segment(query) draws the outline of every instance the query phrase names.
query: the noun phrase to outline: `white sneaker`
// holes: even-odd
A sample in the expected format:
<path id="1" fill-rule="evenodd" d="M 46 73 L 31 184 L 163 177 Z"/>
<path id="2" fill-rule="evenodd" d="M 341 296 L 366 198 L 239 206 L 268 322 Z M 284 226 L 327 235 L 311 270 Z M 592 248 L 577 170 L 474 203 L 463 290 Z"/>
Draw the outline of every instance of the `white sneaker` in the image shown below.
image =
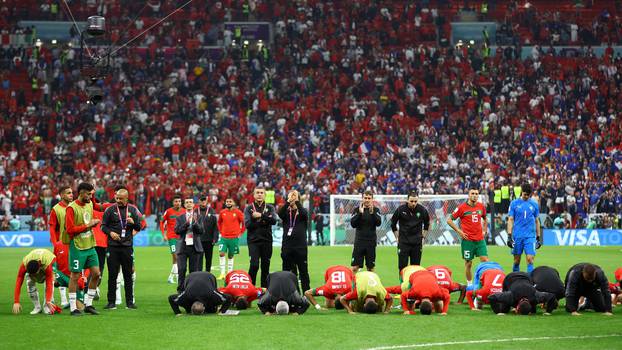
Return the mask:
<path id="1" fill-rule="evenodd" d="M 175 284 L 175 280 L 173 275 L 169 275 L 167 282 L 170 284 Z"/>
<path id="2" fill-rule="evenodd" d="M 480 309 L 480 305 L 481 301 L 479 297 L 475 297 L 477 298 L 474 298 L 474 305 L 476 309 Z"/>
<path id="3" fill-rule="evenodd" d="M 42 310 L 41 306 L 35 306 L 35 307 L 30 313 L 31 315 L 35 315 L 41 313 L 42 311 Z"/>

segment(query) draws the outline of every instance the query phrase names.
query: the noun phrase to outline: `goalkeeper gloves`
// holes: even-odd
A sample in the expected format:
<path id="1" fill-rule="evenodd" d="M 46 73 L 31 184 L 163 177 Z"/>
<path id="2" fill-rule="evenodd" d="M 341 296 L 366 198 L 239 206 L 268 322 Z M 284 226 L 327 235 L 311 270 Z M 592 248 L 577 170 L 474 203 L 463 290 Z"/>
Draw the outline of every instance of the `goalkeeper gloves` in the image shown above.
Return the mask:
<path id="1" fill-rule="evenodd" d="M 536 249 L 539 249 L 542 245 L 542 241 L 541 237 L 538 237 L 536 243 Z"/>
<path id="2" fill-rule="evenodd" d="M 507 242 L 507 246 L 510 248 L 513 248 L 514 246 L 514 241 L 511 235 L 509 235 L 508 238 Z"/>

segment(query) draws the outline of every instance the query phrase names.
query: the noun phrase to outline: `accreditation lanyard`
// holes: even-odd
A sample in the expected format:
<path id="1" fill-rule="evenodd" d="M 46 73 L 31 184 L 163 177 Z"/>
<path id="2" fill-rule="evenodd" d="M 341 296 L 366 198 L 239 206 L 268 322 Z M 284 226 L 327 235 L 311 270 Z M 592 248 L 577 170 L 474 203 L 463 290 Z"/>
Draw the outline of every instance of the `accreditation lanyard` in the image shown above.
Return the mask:
<path id="1" fill-rule="evenodd" d="M 188 245 L 193 245 L 193 236 L 192 229 L 190 229 L 187 233 L 185 237 L 185 244 Z M 191 213 L 190 211 L 190 215 L 187 215 L 189 213 L 186 213 L 186 218 L 188 223 L 191 225 L 192 225 L 194 217 L 194 209 Z"/>
<path id="2" fill-rule="evenodd" d="M 289 221 L 290 225 L 287 236 L 291 236 L 293 232 L 293 230 L 296 224 L 298 214 L 298 210 L 296 210 L 296 212 L 292 220 L 292 210 L 289 210 Z"/>
<path id="3" fill-rule="evenodd" d="M 118 204 L 116 207 L 119 218 L 121 225 L 121 238 L 125 238 L 127 225 L 127 221 L 129 213 L 129 206 L 126 206 L 126 211 L 125 222 L 123 219 L 121 215 Z"/>
<path id="4" fill-rule="evenodd" d="M 257 211 L 256 207 L 255 206 L 255 202 L 252 203 L 253 211 Z M 265 202 L 264 203 L 264 208 L 262 212 L 263 213 L 265 213 L 266 209 Z M 258 207 L 261 209 L 261 206 Z"/>

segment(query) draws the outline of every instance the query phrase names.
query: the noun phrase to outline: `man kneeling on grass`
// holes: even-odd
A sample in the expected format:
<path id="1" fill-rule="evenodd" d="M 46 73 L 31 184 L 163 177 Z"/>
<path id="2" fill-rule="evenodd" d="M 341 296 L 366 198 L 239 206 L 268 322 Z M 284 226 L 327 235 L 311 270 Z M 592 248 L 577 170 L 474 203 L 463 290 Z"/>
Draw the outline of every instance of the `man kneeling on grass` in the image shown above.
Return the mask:
<path id="1" fill-rule="evenodd" d="M 370 314 L 374 314 L 382 309 L 385 314 L 389 312 L 393 301 L 391 296 L 383 286 L 377 274 L 370 271 L 364 271 L 356 274 L 355 279 L 355 285 L 352 291 L 341 297 L 340 302 L 348 312 L 350 314 L 354 314 L 357 312 L 362 312 Z M 354 301 L 354 307 L 350 306 L 350 301 Z"/>
<path id="2" fill-rule="evenodd" d="M 231 304 L 231 297 L 218 291 L 217 286 L 216 277 L 209 272 L 192 272 L 185 281 L 184 290 L 179 294 L 170 295 L 168 299 L 172 309 L 177 316 L 181 315 L 180 307 L 184 308 L 188 314 L 199 315 L 206 313 L 216 313 L 219 307 L 220 313 L 226 313 Z"/>

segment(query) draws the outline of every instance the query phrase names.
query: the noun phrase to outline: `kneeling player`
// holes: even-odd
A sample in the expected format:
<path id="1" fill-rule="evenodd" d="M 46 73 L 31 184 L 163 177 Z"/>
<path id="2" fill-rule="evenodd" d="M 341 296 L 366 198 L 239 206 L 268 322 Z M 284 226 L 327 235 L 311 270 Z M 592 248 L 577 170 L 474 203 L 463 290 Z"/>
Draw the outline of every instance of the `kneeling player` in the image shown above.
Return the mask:
<path id="1" fill-rule="evenodd" d="M 466 296 L 468 302 L 471 310 L 479 311 L 482 305 L 489 303 L 488 298 L 491 294 L 499 293 L 503 292 L 503 283 L 505 278 L 505 274 L 502 270 L 496 269 L 488 269 L 481 274 L 481 276 L 475 285 L 480 286 L 480 288 L 467 291 Z"/>
<path id="2" fill-rule="evenodd" d="M 337 265 L 328 268 L 325 273 L 325 284 L 318 288 L 308 290 L 304 293 L 306 297 L 317 310 L 321 310 L 321 306 L 315 300 L 314 296 L 323 296 L 326 300 L 326 308 L 331 308 L 342 309 L 343 307 L 340 302 L 336 302 L 334 301 L 352 290 L 353 273 L 352 270 L 345 266 Z"/>
<path id="3" fill-rule="evenodd" d="M 442 315 L 446 315 L 450 301 L 450 295 L 448 290 L 440 286 L 434 274 L 426 270 L 418 271 L 410 275 L 408 289 L 401 294 L 401 301 L 403 310 L 405 315 L 411 315 L 415 314 L 414 309 L 414 305 L 419 305 L 420 312 L 425 315 L 430 315 L 433 309 Z"/>
<path id="4" fill-rule="evenodd" d="M 544 266 L 539 266 L 533 270 L 531 274 L 531 278 L 533 282 L 536 289 L 541 292 L 547 292 L 555 295 L 557 300 L 563 299 L 565 296 L 565 289 L 564 284 L 561 279 L 558 271 L 552 267 Z"/>
<path id="5" fill-rule="evenodd" d="M 488 299 L 494 312 L 498 314 L 504 314 L 509 312 L 511 307 L 514 307 L 517 314 L 525 315 L 534 314 L 536 311 L 537 304 L 544 304 L 546 307 L 545 315 L 549 315 L 553 310 L 557 308 L 558 304 L 557 300 L 553 294 L 546 292 L 540 292 L 536 290 L 530 277 L 527 273 L 521 272 L 514 272 L 507 275 L 503 283 L 503 292 L 490 295 Z"/>
<path id="6" fill-rule="evenodd" d="M 452 271 L 448 267 L 441 265 L 435 265 L 427 268 L 428 271 L 432 272 L 435 276 L 439 285 L 443 288 L 447 289 L 450 294 L 454 292 L 460 291 L 460 295 L 457 302 L 458 304 L 462 304 L 466 294 L 466 285 L 460 284 L 452 280 Z"/>
<path id="7" fill-rule="evenodd" d="M 350 292 L 342 296 L 339 300 L 343 307 L 347 310 L 349 314 L 355 314 L 355 310 L 358 312 L 364 312 L 372 315 L 382 309 L 385 314 L 389 312 L 393 301 L 391 296 L 383 286 L 377 274 L 370 271 L 364 271 L 356 274 L 355 279 L 355 284 Z M 350 304 L 351 301 L 355 301 L 354 309 Z"/>
<path id="8" fill-rule="evenodd" d="M 56 256 L 46 249 L 35 249 L 24 257 L 20 266 L 17 277 L 14 294 L 14 302 L 12 310 L 14 314 L 21 313 L 21 308 L 20 299 L 21 289 L 26 273 L 28 274 L 27 283 L 29 296 L 33 303 L 34 307 L 30 314 L 37 314 L 43 312 L 47 314 L 59 313 L 61 309 L 53 303 L 54 280 L 53 265 Z M 42 310 L 40 303 L 38 291 L 36 287 L 36 283 L 45 283 L 45 304 Z"/>
<path id="9" fill-rule="evenodd" d="M 217 286 L 216 277 L 209 272 L 198 271 L 190 273 L 186 279 L 184 285 L 184 290 L 179 294 L 173 294 L 168 297 L 169 303 L 175 314 L 181 315 L 180 307 L 183 307 L 187 313 L 191 313 L 196 315 L 206 313 L 215 313 L 220 305 L 219 313 L 225 313 L 231 305 L 231 297 L 218 291 Z"/>
<path id="10" fill-rule="evenodd" d="M 250 277 L 246 271 L 240 270 L 233 270 L 226 275 L 225 280 L 225 287 L 217 289 L 222 293 L 230 295 L 233 299 L 233 303 L 238 310 L 247 309 L 252 301 L 256 299 L 261 295 L 263 291 L 261 288 L 257 288 L 253 285 Z"/>
<path id="11" fill-rule="evenodd" d="M 287 314 L 303 314 L 309 308 L 309 302 L 303 297 L 300 294 L 297 277 L 291 271 L 281 271 L 272 273 L 267 277 L 267 290 L 258 302 L 258 306 L 262 313 L 268 316 L 275 313 L 280 315 Z"/>

